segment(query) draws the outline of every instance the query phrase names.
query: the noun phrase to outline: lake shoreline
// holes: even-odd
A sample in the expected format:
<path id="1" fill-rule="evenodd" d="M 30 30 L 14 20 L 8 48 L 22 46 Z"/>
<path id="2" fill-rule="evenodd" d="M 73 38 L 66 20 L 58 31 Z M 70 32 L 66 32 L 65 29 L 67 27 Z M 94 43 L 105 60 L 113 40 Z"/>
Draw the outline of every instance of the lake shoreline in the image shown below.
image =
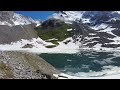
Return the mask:
<path id="1" fill-rule="evenodd" d="M 83 52 L 76 54 L 62 54 L 58 53 L 52 54 L 54 53 L 48 54 L 50 53 L 40 54 L 40 58 L 41 57 L 51 64 L 52 65 L 57 69 L 60 71 L 61 71 L 61 73 L 56 75 L 55 73 L 55 76 L 60 79 L 108 79 L 106 78 L 113 79 L 120 78 L 120 63 L 119 65 L 120 52 L 92 52 L 88 51 L 84 52 L 83 50 Z"/>

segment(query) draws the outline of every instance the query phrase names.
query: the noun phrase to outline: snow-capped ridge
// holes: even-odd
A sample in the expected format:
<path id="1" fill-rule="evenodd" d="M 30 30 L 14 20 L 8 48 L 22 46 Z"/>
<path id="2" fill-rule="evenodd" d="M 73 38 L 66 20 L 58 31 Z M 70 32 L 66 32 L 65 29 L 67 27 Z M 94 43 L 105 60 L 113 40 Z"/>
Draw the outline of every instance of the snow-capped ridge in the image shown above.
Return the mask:
<path id="1" fill-rule="evenodd" d="M 1 11 L 0 14 L 1 19 L 0 20 L 0 25 L 6 25 L 11 26 L 22 25 L 26 25 L 34 23 L 38 25 L 35 26 L 37 26 L 41 25 L 41 21 L 39 20 L 35 20 L 28 16 L 25 16 L 21 14 L 16 13 L 12 11 Z"/>
<path id="2" fill-rule="evenodd" d="M 102 20 L 106 21 L 110 19 L 114 18 L 115 20 L 120 19 L 120 11 L 58 11 L 56 12 L 51 16 L 48 18 L 53 18 L 62 20 L 63 21 L 68 23 L 69 21 L 69 23 L 73 21 L 80 20 L 84 23 L 96 23 L 97 20 L 97 22 L 100 21 L 99 18 L 104 19 Z M 104 17 L 106 18 L 101 18 Z"/>
<path id="3" fill-rule="evenodd" d="M 36 20 L 34 20 L 30 17 L 27 17 L 20 14 L 14 13 L 13 20 L 11 21 L 13 21 L 15 25 L 27 25 L 33 23 L 40 24 L 40 21 Z"/>
<path id="4" fill-rule="evenodd" d="M 69 22 L 75 21 L 76 20 L 80 20 L 82 16 L 85 11 L 64 11 L 61 13 L 62 12 L 55 13 L 51 16 L 48 18 L 53 18 L 62 20 L 68 23 Z"/>

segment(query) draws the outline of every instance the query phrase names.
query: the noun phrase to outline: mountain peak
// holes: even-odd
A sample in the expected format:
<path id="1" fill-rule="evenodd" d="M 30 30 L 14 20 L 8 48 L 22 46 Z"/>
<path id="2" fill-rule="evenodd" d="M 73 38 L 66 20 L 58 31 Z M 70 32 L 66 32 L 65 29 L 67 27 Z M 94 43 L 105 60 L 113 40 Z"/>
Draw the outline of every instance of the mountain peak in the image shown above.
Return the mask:
<path id="1" fill-rule="evenodd" d="M 0 25 L 6 25 L 10 26 L 21 25 L 26 25 L 34 23 L 37 24 L 38 27 L 41 23 L 40 20 L 33 20 L 31 17 L 22 15 L 23 14 L 18 14 L 13 11 L 0 11 Z"/>

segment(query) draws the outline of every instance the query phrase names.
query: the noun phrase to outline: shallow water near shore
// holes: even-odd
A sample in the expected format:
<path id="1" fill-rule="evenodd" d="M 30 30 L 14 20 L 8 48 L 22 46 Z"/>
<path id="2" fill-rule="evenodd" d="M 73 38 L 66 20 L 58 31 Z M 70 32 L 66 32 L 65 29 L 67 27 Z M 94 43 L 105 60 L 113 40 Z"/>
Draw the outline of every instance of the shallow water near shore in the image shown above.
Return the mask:
<path id="1" fill-rule="evenodd" d="M 57 69 L 66 74 L 79 77 L 96 77 L 108 75 L 112 75 L 119 74 L 120 72 L 120 52 L 103 52 L 87 51 L 81 51 L 81 52 L 74 54 L 61 54 L 53 53 L 55 54 L 51 53 L 53 54 L 46 53 L 40 54 L 40 58 L 41 57 L 51 64 L 52 65 Z"/>

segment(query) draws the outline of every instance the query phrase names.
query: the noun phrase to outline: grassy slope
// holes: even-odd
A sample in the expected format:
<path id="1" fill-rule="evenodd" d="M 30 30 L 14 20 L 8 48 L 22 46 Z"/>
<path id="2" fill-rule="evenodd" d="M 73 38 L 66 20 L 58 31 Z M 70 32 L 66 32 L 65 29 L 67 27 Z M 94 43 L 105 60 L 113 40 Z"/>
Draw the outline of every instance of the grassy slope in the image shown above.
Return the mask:
<path id="1" fill-rule="evenodd" d="M 36 27 L 35 30 L 36 30 L 38 35 L 41 39 L 45 40 L 48 42 L 52 42 L 54 44 L 59 45 L 58 41 L 62 41 L 71 36 L 69 32 L 68 33 L 67 29 L 71 28 L 71 25 L 70 25 L 63 23 L 61 26 L 57 27 L 49 27 L 45 28 L 41 27 Z M 57 40 L 56 40 L 47 41 L 49 39 L 53 39 L 51 38 L 59 39 Z"/>

